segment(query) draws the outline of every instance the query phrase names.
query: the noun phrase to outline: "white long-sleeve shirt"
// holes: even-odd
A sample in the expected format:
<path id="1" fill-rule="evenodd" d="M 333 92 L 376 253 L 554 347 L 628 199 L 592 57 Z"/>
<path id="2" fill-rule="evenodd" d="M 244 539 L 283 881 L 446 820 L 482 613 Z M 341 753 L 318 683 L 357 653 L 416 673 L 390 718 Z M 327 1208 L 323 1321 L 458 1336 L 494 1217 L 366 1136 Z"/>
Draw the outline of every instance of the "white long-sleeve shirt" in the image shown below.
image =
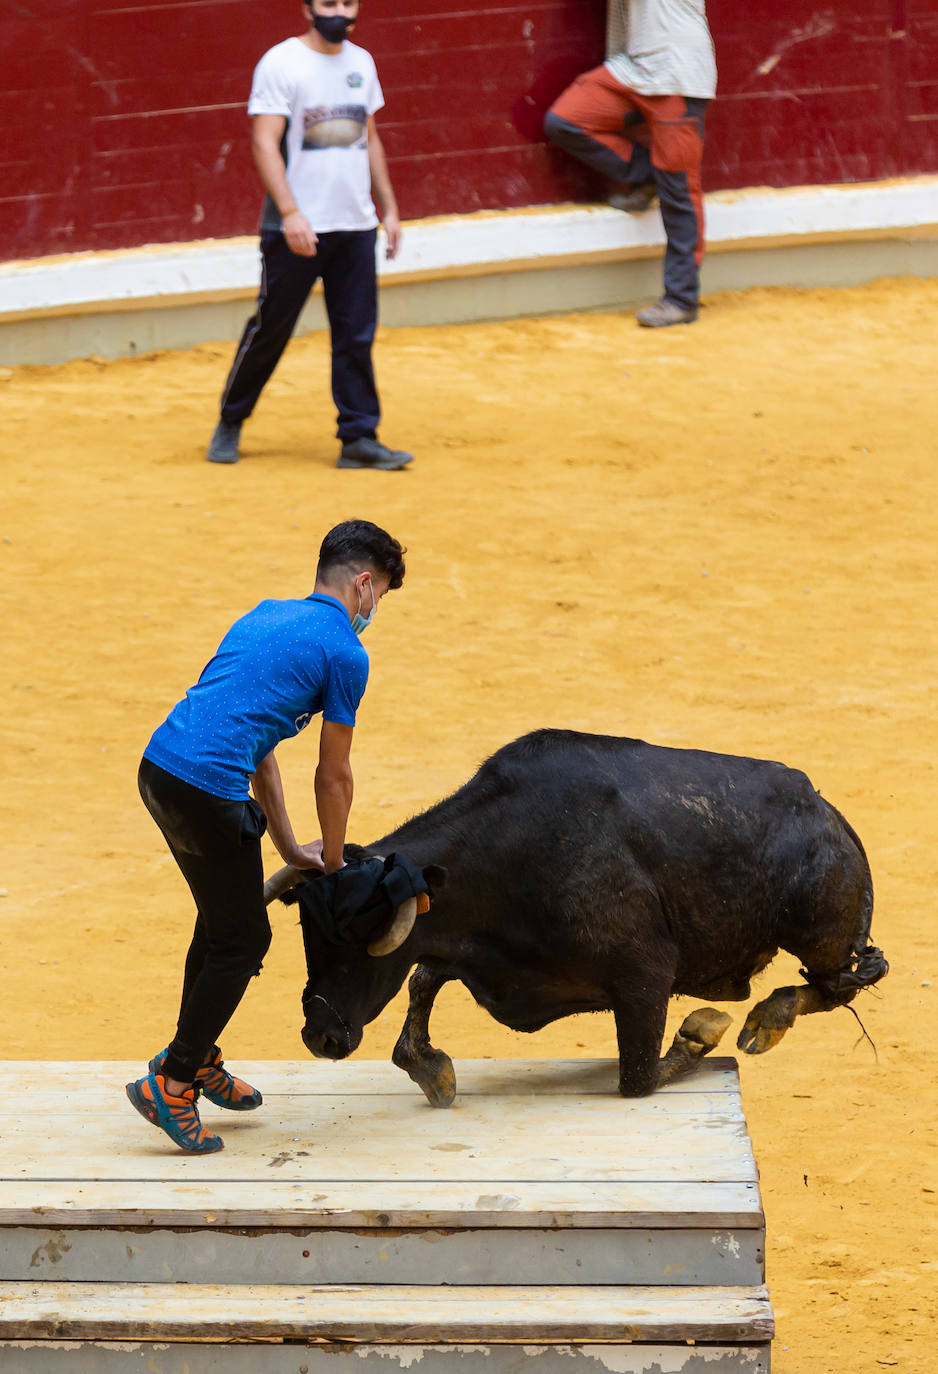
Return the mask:
<path id="1" fill-rule="evenodd" d="M 607 69 L 625 86 L 643 95 L 680 95 L 711 100 L 715 94 L 717 74 L 714 50 L 705 12 L 705 0 L 607 0 Z"/>

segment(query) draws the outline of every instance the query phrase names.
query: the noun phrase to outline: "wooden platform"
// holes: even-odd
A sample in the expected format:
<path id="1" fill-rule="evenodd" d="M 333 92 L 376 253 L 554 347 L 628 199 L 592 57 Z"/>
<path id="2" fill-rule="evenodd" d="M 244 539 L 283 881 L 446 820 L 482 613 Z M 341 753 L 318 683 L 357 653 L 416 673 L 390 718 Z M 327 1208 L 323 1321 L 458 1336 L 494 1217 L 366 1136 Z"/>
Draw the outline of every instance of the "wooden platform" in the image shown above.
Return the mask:
<path id="1" fill-rule="evenodd" d="M 768 1373 L 773 1323 L 764 1277 L 764 1218 L 733 1060 L 715 1058 L 694 1077 L 638 1102 L 617 1097 L 615 1063 L 608 1061 L 478 1061 L 457 1063 L 458 1096 L 452 1109 L 433 1110 L 410 1081 L 389 1063 L 242 1063 L 236 1067 L 264 1091 L 264 1108 L 241 1116 L 203 1105 L 203 1119 L 226 1138 L 223 1153 L 187 1157 L 132 1111 L 122 1085 L 141 1071 L 137 1064 L 0 1064 L 0 1366 L 5 1372 L 130 1370 L 340 1374 L 334 1361 L 351 1352 L 392 1374 L 419 1359 L 429 1374 L 455 1357 L 485 1365 L 486 1374 L 518 1374 L 531 1358 L 574 1374 L 569 1361 L 618 1374 Z"/>

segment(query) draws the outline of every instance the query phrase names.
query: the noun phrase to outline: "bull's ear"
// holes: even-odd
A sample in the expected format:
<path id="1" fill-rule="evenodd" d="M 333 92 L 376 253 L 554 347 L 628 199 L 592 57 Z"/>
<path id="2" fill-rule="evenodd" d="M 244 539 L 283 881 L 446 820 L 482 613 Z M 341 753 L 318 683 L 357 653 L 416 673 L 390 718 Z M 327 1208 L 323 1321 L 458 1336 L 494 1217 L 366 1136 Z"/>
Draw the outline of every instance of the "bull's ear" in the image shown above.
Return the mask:
<path id="1" fill-rule="evenodd" d="M 430 865 L 422 869 L 423 876 L 432 894 L 446 885 L 448 875 L 446 868 L 438 865 Z"/>

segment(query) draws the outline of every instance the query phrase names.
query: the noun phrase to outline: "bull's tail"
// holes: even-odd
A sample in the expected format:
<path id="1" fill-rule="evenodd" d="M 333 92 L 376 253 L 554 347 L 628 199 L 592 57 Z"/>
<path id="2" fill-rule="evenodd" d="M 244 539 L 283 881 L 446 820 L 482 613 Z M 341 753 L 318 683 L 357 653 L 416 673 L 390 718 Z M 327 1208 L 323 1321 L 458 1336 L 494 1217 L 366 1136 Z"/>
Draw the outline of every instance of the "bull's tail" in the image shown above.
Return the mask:
<path id="1" fill-rule="evenodd" d="M 878 982 L 888 973 L 889 965 L 881 949 L 869 943 L 863 949 L 854 953 L 845 965 L 840 969 L 828 974 L 812 973 L 802 967 L 800 974 L 810 986 L 818 991 L 833 1005 L 839 1005 L 851 1000 L 857 992 Z"/>
<path id="2" fill-rule="evenodd" d="M 874 898 L 872 878 L 864 846 L 851 825 L 836 808 L 832 808 L 863 859 L 866 877 L 860 912 L 860 925 L 850 958 L 841 968 L 831 973 L 813 973 L 803 968 L 799 971 L 810 986 L 816 989 L 834 1005 L 850 1001 L 862 989 L 876 984 L 888 973 L 889 965 L 882 950 L 870 942 Z"/>

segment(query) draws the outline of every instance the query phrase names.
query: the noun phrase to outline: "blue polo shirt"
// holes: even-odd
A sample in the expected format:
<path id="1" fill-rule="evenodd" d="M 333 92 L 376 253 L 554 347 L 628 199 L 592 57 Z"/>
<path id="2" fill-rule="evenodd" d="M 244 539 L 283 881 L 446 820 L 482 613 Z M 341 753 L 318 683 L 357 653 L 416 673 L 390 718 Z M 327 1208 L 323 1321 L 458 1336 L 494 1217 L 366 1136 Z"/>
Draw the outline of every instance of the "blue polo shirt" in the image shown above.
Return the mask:
<path id="1" fill-rule="evenodd" d="M 213 795 L 238 800 L 249 797 L 249 778 L 261 760 L 283 739 L 297 734 L 321 711 L 324 720 L 353 726 L 368 677 L 368 657 L 340 601 L 317 593 L 305 599 L 266 600 L 233 624 L 196 683 L 153 734 L 143 754 L 166 771 Z"/>

